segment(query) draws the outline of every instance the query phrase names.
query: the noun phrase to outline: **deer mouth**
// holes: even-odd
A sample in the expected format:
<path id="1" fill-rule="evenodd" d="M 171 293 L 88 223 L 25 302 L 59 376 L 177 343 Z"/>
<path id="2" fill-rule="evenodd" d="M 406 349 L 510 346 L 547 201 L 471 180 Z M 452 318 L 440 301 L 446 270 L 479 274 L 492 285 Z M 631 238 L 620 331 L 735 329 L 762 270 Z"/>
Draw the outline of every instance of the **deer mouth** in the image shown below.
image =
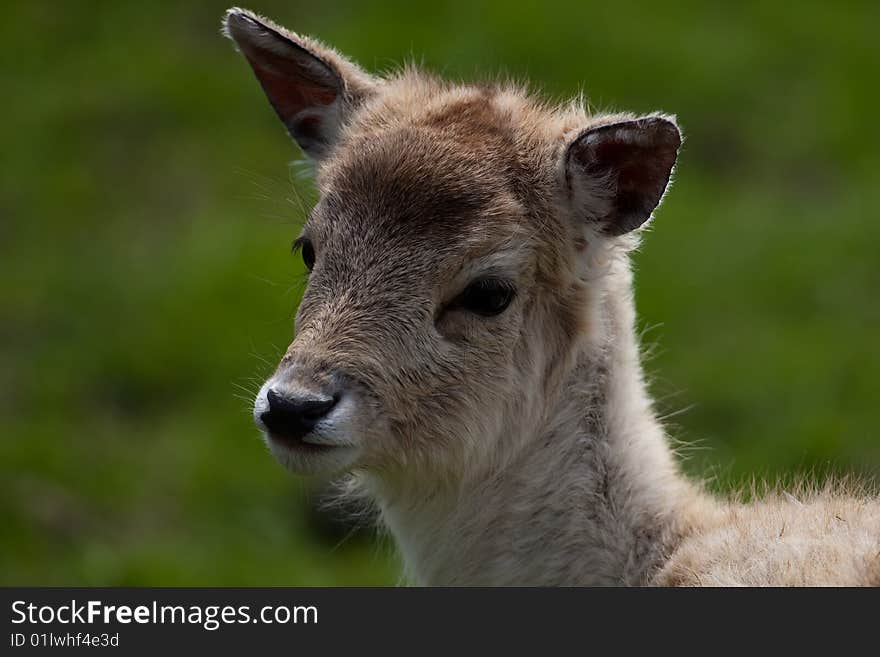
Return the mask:
<path id="1" fill-rule="evenodd" d="M 339 445 L 317 444 L 308 442 L 302 438 L 266 433 L 265 438 L 269 450 L 278 462 L 292 472 L 303 475 L 340 473 L 351 468 L 357 460 L 359 452 L 358 447 L 351 445 Z"/>
<path id="2" fill-rule="evenodd" d="M 326 473 L 337 473 L 350 468 L 358 458 L 359 448 L 347 441 L 342 441 L 338 431 L 339 427 L 319 425 L 308 431 L 295 430 L 289 431 L 283 427 L 269 426 L 263 421 L 257 423 L 262 430 L 267 447 L 278 462 L 294 473 L 307 475 Z"/>
<path id="3" fill-rule="evenodd" d="M 353 447 L 349 445 L 342 445 L 328 444 L 314 441 L 309 439 L 310 435 L 305 436 L 271 432 L 266 432 L 267 439 L 270 441 L 288 449 L 301 451 L 305 453 L 313 453 L 317 454 L 324 453 L 338 449 L 343 449 Z"/>

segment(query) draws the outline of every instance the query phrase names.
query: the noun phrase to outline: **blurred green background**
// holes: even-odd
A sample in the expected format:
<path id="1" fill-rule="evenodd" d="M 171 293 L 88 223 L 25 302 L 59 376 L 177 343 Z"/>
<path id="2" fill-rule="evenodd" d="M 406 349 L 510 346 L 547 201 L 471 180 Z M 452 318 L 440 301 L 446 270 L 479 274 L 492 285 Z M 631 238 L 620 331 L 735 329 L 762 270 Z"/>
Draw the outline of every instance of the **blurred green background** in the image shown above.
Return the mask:
<path id="1" fill-rule="evenodd" d="M 265 451 L 250 420 L 250 396 L 289 341 L 304 273 L 288 248 L 313 190 L 287 168 L 299 155 L 276 119 L 244 61 L 217 32 L 226 2 L 5 2 L 1 25 L 4 116 L 0 129 L 0 584 L 210 585 L 379 584 L 398 581 L 391 547 L 366 531 L 345 537 L 309 512 L 313 486 L 284 472 Z M 649 366 L 689 470 L 721 491 L 758 477 L 854 470 L 876 482 L 880 468 L 878 329 L 880 325 L 880 166 L 879 3 L 773 3 L 491 2 L 256 2 L 251 7 L 300 32 L 317 35 L 376 72 L 413 57 L 449 76 L 469 78 L 502 72 L 539 81 L 548 95 L 562 99 L 584 88 L 595 107 L 676 112 L 688 137 L 675 185 L 637 257 L 639 306 L 646 341 L 657 345 Z"/>

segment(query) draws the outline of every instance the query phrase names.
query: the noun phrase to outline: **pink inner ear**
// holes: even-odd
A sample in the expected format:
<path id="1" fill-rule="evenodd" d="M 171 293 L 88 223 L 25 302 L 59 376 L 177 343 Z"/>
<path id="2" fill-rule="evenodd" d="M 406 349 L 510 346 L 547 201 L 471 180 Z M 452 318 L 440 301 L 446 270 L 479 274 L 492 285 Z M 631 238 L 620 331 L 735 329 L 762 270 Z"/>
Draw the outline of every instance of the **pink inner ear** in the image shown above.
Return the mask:
<path id="1" fill-rule="evenodd" d="M 290 120 L 297 114 L 307 108 L 317 105 L 326 106 L 334 102 L 340 90 L 329 80 L 318 80 L 314 74 L 310 75 L 306 66 L 296 60 L 278 55 L 270 51 L 247 45 L 242 50 L 255 73 L 271 103 L 282 120 L 290 127 Z"/>
<path id="2" fill-rule="evenodd" d="M 623 141 L 610 141 L 599 144 L 596 150 L 596 164 L 603 169 L 616 171 L 619 188 L 634 191 L 640 189 L 649 194 L 661 193 L 667 182 L 670 171 L 675 162 L 676 152 L 675 148 L 662 143 L 634 143 Z M 662 188 L 657 192 L 658 187 Z"/>
<path id="3" fill-rule="evenodd" d="M 666 119 L 652 117 L 602 126 L 590 130 L 572 144 L 570 152 L 583 168 L 583 173 L 590 177 L 609 181 L 612 195 L 610 205 L 597 218 L 603 225 L 604 232 L 613 235 L 620 235 L 637 228 L 647 220 L 660 201 L 668 183 L 681 141 L 677 127 Z"/>
<path id="4" fill-rule="evenodd" d="M 617 170 L 617 203 L 618 221 L 623 221 L 622 226 L 629 226 L 634 223 L 633 218 L 640 217 L 642 221 L 646 220 L 658 204 L 668 183 L 671 170 L 675 161 L 676 151 L 661 143 L 638 144 L 615 143 L 606 145 L 614 152 L 609 156 L 614 158 L 612 166 Z"/>

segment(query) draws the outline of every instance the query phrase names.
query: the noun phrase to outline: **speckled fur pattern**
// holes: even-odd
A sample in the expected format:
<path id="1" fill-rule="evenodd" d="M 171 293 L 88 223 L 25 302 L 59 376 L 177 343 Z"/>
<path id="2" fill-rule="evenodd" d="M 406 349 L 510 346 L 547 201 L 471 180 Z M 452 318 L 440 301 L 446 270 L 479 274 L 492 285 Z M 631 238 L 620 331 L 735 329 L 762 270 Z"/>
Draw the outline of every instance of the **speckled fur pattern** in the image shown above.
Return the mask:
<path id="1" fill-rule="evenodd" d="M 579 101 L 553 107 L 514 83 L 454 84 L 410 66 L 381 78 L 369 75 L 330 48 L 239 9 L 229 11 L 224 27 L 250 61 L 259 42 L 283 55 L 291 50 L 277 38 L 296 44 L 295 57 L 314 57 L 339 77 L 338 94 L 329 105 L 291 109 L 318 122 L 302 142 L 314 159 L 320 198 L 303 231 L 314 244 L 318 258 L 297 315 L 295 338 L 271 381 L 317 387 L 333 377 L 344 381 L 359 409 L 350 425 L 358 454 L 341 469 L 349 473 L 349 491 L 370 498 L 399 547 L 410 583 L 433 585 L 880 585 L 880 504 L 875 496 L 833 490 L 767 495 L 748 504 L 714 497 L 682 475 L 646 388 L 635 330 L 630 254 L 639 242 L 631 221 L 610 230 L 607 221 L 616 190 L 608 180 L 570 162 L 573 143 L 599 126 L 631 125 L 650 153 L 659 148 L 652 126 L 661 125 L 667 140 L 663 170 L 652 178 L 663 194 L 680 140 L 674 118 L 666 115 L 590 114 Z M 498 317 L 480 318 L 448 309 L 448 304 L 474 277 L 488 273 L 510 280 L 518 290 L 511 306 Z M 296 139 L 298 127 L 284 116 L 285 102 L 268 94 Z M 283 458 L 295 471 L 309 472 L 309 463 Z"/>

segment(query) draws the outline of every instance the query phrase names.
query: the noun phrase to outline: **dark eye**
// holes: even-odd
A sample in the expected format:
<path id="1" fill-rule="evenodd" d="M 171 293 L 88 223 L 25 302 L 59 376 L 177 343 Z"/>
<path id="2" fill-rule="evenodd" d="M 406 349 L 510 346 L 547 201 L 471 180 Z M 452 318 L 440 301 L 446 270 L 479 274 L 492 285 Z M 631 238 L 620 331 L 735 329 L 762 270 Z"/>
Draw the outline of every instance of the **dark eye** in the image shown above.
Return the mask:
<path id="1" fill-rule="evenodd" d="M 299 250 L 304 263 L 308 270 L 311 271 L 314 267 L 316 256 L 312 242 L 306 238 L 299 238 L 294 242 L 293 247 L 295 251 Z"/>
<path id="2" fill-rule="evenodd" d="M 515 295 L 515 289 L 509 282 L 496 279 L 480 279 L 472 283 L 458 296 L 453 305 L 483 316 L 489 317 L 498 315 L 509 306 Z"/>

